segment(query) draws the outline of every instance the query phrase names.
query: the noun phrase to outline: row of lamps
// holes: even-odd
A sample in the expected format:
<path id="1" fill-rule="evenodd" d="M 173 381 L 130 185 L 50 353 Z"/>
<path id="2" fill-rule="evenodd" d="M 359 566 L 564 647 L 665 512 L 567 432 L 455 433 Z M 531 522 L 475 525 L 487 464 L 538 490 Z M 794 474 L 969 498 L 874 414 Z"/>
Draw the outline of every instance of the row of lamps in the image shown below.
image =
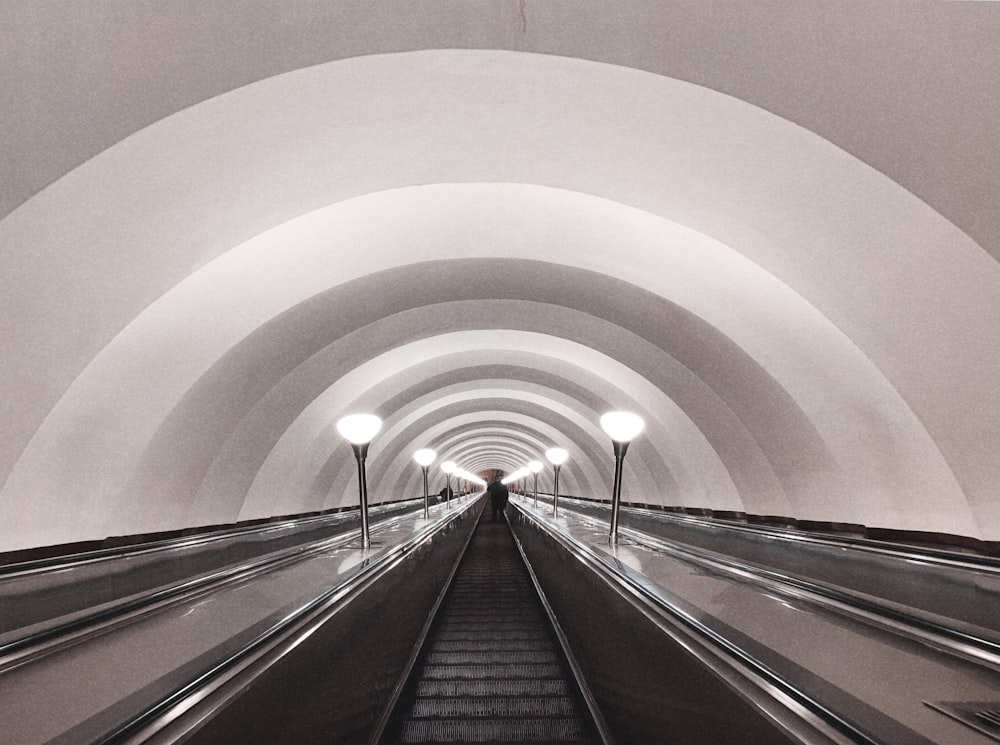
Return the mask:
<path id="1" fill-rule="evenodd" d="M 623 462 L 629 443 L 645 428 L 642 418 L 629 412 L 615 411 L 604 414 L 600 420 L 601 427 L 612 440 L 615 462 L 610 533 L 609 538 L 611 544 L 618 544 L 618 514 L 620 509 Z M 381 418 L 370 414 L 356 414 L 343 417 L 337 423 L 338 432 L 351 443 L 357 461 L 362 529 L 362 548 L 370 548 L 365 460 L 370 442 L 381 428 Z M 547 449 L 544 456 L 553 465 L 553 518 L 558 516 L 559 471 L 569 456 L 569 452 L 560 446 Z M 414 453 L 414 460 L 422 468 L 423 481 L 424 519 L 429 519 L 428 471 L 438 454 L 430 448 L 421 448 Z M 441 467 L 447 478 L 446 499 L 451 499 L 451 476 L 485 486 L 485 481 L 460 467 L 452 461 L 445 461 Z M 534 478 L 534 498 L 536 508 L 538 495 L 537 484 L 538 474 L 544 467 L 541 461 L 533 460 L 524 467 L 507 476 L 502 483 L 513 482 L 532 474 Z"/>

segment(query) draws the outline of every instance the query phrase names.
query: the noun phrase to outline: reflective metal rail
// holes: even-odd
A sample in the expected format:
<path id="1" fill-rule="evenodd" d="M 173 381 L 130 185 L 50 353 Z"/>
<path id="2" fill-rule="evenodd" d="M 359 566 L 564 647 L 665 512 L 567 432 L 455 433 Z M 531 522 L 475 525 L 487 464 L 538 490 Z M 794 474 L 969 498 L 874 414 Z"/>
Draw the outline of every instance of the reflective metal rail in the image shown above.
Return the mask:
<path id="1" fill-rule="evenodd" d="M 15 564 L 0 567 L 0 645 L 68 618 L 154 591 L 285 549 L 290 549 L 330 537 L 331 531 L 342 532 L 359 522 L 358 513 L 349 511 L 335 514 L 284 520 L 278 522 L 216 531 L 197 535 Z M 374 508 L 372 512 L 382 519 L 414 509 L 413 502 L 400 502 Z"/>
<path id="2" fill-rule="evenodd" d="M 1000 602 L 1000 560 L 989 557 L 889 543 L 870 539 L 842 537 L 675 514 L 641 508 L 622 508 L 621 524 L 680 546 L 703 550 L 824 586 L 853 591 L 857 595 L 880 600 L 881 604 L 996 644 L 1000 643 L 1000 614 L 995 610 Z M 607 521 L 609 505 L 592 501 L 560 498 L 579 512 Z"/>
<path id="3" fill-rule="evenodd" d="M 260 558 L 181 582 L 103 605 L 100 609 L 74 614 L 72 618 L 0 644 L 0 673 L 68 645 L 78 643 L 91 636 L 106 633 L 118 625 L 132 622 L 142 615 L 159 611 L 171 604 L 184 603 L 236 583 L 245 581 L 339 546 L 346 545 L 357 538 L 352 532 L 277 551 Z M 385 521 L 379 525 L 383 530 L 404 518 L 398 516 Z M 172 549 L 183 548 L 173 544 Z"/>
<path id="4" fill-rule="evenodd" d="M 481 501 L 472 501 L 463 508 L 431 520 L 407 540 L 375 554 L 355 575 L 298 607 L 246 644 L 188 682 L 165 695 L 158 701 L 120 724 L 92 745 L 120 745 L 138 743 L 188 741 L 203 721 L 222 709 L 270 668 L 280 663 L 348 604 L 407 559 L 410 554 L 426 544 L 450 522 L 463 515 L 472 514 L 481 507 Z M 201 707 L 195 716 L 186 716 L 197 707 Z"/>
<path id="5" fill-rule="evenodd" d="M 471 541 L 456 564 L 441 603 L 429 625 L 419 653 L 394 706 L 370 742 L 385 745 L 402 743 L 539 741 L 552 744 L 612 745 L 611 737 L 563 634 L 513 533 L 505 521 L 492 522 L 482 517 Z"/>
<path id="6" fill-rule="evenodd" d="M 305 649 L 324 633 L 323 624 L 351 607 L 346 616 L 357 616 L 357 597 L 376 597 L 383 592 L 364 593 L 400 566 L 410 567 L 416 555 L 424 564 L 438 562 L 429 546 L 439 546 L 442 535 L 453 536 L 465 513 L 477 506 L 475 500 L 457 500 L 427 521 L 412 513 L 384 519 L 373 525 L 374 546 L 358 550 L 355 530 L 270 554 L 131 598 L 9 643 L 7 666 L 0 673 L 0 718 L 12 725 L 5 734 L 5 743 L 73 743 L 170 742 L 178 731 L 190 738 L 230 698 L 244 695 L 250 683 L 295 648 Z M 359 688 L 349 669 L 344 676 L 347 694 L 357 689 L 366 709 L 371 703 L 371 692 Z M 409 606 L 397 614 L 409 627 Z M 384 626 L 398 636 L 398 621 Z M 401 600 L 407 598 L 408 584 L 397 593 Z M 375 611 L 365 611 L 363 621 Z"/>
<path id="7" fill-rule="evenodd" d="M 554 541 L 576 561 L 593 571 L 618 592 L 629 598 L 664 635 L 674 638 L 703 664 L 759 702 L 768 697 L 772 703 L 761 702 L 761 706 L 775 716 L 801 720 L 804 726 L 820 734 L 828 742 L 856 743 L 860 745 L 889 745 L 828 706 L 748 651 L 704 623 L 675 602 L 662 588 L 623 568 L 607 555 L 596 552 L 570 535 L 551 526 L 515 504 L 523 519 Z M 785 710 L 783 715 L 774 714 L 779 709 Z"/>
<path id="8" fill-rule="evenodd" d="M 631 528 L 620 528 L 618 532 L 638 545 L 676 556 L 710 569 L 727 574 L 742 581 L 752 582 L 773 593 L 779 593 L 821 605 L 833 611 L 888 628 L 895 633 L 905 635 L 967 660 L 1000 672 L 1000 643 L 947 623 L 947 619 L 931 619 L 907 609 L 843 589 L 805 580 L 763 568 L 711 552 L 676 544 Z M 608 524 L 591 517 L 583 518 L 603 527 Z"/>

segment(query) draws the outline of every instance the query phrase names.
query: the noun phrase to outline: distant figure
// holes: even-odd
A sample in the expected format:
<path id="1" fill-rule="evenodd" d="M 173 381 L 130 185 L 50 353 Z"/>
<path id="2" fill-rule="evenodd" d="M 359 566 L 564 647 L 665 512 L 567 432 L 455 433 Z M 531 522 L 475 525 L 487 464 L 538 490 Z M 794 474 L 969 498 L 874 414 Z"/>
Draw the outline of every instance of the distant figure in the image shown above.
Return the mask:
<path id="1" fill-rule="evenodd" d="M 446 484 L 439 493 L 439 502 L 445 502 L 449 501 L 453 495 L 453 491 Z"/>
<path id="2" fill-rule="evenodd" d="M 487 488 L 487 492 L 489 493 L 492 510 L 492 522 L 498 522 L 498 516 L 505 516 L 505 509 L 508 499 L 509 493 L 507 487 L 500 482 L 501 473 L 497 472 L 492 483 Z"/>

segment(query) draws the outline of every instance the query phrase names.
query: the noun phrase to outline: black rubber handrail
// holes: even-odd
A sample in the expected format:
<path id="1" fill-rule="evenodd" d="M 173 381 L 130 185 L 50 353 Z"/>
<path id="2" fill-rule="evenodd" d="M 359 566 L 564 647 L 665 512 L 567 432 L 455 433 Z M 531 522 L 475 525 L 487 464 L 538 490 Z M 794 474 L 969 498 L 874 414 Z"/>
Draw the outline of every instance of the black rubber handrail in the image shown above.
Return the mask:
<path id="1" fill-rule="evenodd" d="M 796 528 L 780 528 L 771 526 L 747 524 L 721 518 L 708 518 L 691 515 L 680 515 L 652 509 L 622 505 L 622 514 L 628 513 L 663 522 L 691 523 L 716 529 L 765 535 L 779 540 L 836 547 L 846 547 L 862 551 L 940 566 L 983 571 L 1000 574 L 1000 558 L 927 547 L 919 547 L 896 542 L 858 537 L 834 536 Z M 611 509 L 608 502 L 560 496 L 560 501 L 575 502 L 589 507 Z"/>
<path id="2" fill-rule="evenodd" d="M 399 563 L 413 550 L 431 538 L 455 518 L 482 504 L 481 498 L 475 498 L 460 510 L 445 513 L 406 540 L 366 561 L 358 572 L 291 611 L 245 644 L 186 683 L 176 688 L 97 739 L 90 745 L 118 745 L 137 733 L 151 727 L 162 717 L 166 724 L 173 721 L 172 711 L 183 711 L 186 707 L 185 702 L 198 697 L 200 692 L 218 678 L 271 645 L 281 643 L 283 636 L 294 635 L 287 645 L 287 649 L 295 649 L 299 639 L 306 639 L 323 620 L 317 616 L 370 584 Z"/>
<path id="3" fill-rule="evenodd" d="M 203 594 L 266 572 L 272 571 L 320 552 L 355 539 L 354 532 L 346 533 L 287 548 L 229 567 L 140 594 L 119 602 L 114 602 L 101 609 L 26 635 L 0 645 L 0 674 L 13 664 L 20 664 L 34 656 L 34 652 L 43 653 L 63 639 L 77 640 L 91 631 L 105 632 L 109 624 L 133 620 L 140 613 L 161 609 L 164 603 L 179 602 L 196 594 Z M 375 529 L 383 530 L 407 517 L 406 513 L 380 521 Z"/>
<path id="4" fill-rule="evenodd" d="M 401 673 L 378 720 L 369 737 L 368 745 L 380 745 L 393 713 L 399 702 L 406 684 L 414 670 L 434 624 L 434 621 L 448 594 L 461 565 L 466 552 L 473 538 L 474 530 L 469 533 L 458 556 L 431 607 L 426 619 L 419 632 L 410 654 L 403 666 Z"/>
<path id="5" fill-rule="evenodd" d="M 612 584 L 653 610 L 658 619 L 652 618 L 665 632 L 670 633 L 666 618 L 673 620 L 709 646 L 722 652 L 728 657 L 740 663 L 782 694 L 794 701 L 819 720 L 859 745 L 888 745 L 820 702 L 753 655 L 697 619 L 662 594 L 655 586 L 638 582 L 603 557 L 595 553 L 571 536 L 553 529 L 530 513 L 513 504 L 522 515 L 565 549 L 576 560 L 590 567 Z"/>
<path id="6" fill-rule="evenodd" d="M 334 523 L 347 521 L 360 514 L 356 509 L 332 514 L 283 519 L 277 522 L 227 528 L 196 534 L 71 554 L 0 565 L 0 580 L 7 576 L 54 570 L 62 571 L 77 565 L 83 565 L 133 556 L 167 551 L 180 548 L 187 549 L 197 545 L 205 545 L 248 534 L 269 532 L 299 525 L 327 521 Z M 389 510 L 416 500 L 401 500 L 370 507 L 370 511 L 382 511 Z"/>
<path id="7" fill-rule="evenodd" d="M 522 543 L 508 521 L 507 525 L 519 554 L 526 567 L 530 580 L 551 626 L 582 697 L 602 745 L 616 745 L 610 729 L 590 686 L 584 677 L 583 670 L 572 650 L 567 636 L 558 620 L 554 611 L 528 558 Z"/>
<path id="8" fill-rule="evenodd" d="M 768 589 L 781 592 L 783 587 L 789 587 L 816 597 L 806 599 L 818 603 L 820 599 L 834 602 L 853 610 L 873 615 L 890 623 L 893 629 L 902 633 L 917 634 L 921 641 L 932 641 L 941 649 L 967 660 L 1000 670 L 1000 642 L 927 618 L 912 610 L 905 610 L 852 591 L 786 574 L 732 558 L 707 549 L 698 548 L 646 533 L 636 528 L 619 527 L 619 534 L 627 537 L 635 543 L 655 551 L 667 552 L 719 571 L 741 573 L 741 577 L 768 583 Z M 577 514 L 581 520 L 607 529 L 608 523 L 592 515 Z"/>
<path id="9" fill-rule="evenodd" d="M 877 601 L 850 591 L 792 576 L 724 556 L 708 550 L 694 548 L 644 533 L 634 528 L 619 528 L 620 534 L 629 538 L 637 544 L 654 550 L 672 553 L 718 570 L 734 572 L 768 582 L 768 589 L 780 591 L 781 586 L 789 587 L 892 622 L 895 629 L 905 633 L 909 627 L 934 636 L 939 647 L 963 658 L 1000 669 L 1000 643 Z M 981 654 L 970 656 L 963 647 L 969 647 Z M 899 629 L 899 624 L 907 628 Z"/>

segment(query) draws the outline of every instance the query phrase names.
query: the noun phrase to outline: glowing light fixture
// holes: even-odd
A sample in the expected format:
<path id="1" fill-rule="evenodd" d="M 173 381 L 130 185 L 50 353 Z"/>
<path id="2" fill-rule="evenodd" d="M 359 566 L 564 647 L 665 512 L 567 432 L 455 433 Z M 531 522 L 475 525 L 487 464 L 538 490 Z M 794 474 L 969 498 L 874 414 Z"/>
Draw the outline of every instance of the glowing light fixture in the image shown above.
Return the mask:
<path id="1" fill-rule="evenodd" d="M 382 421 L 379 417 L 369 414 L 357 414 L 343 417 L 337 423 L 338 432 L 353 445 L 367 445 L 381 429 Z"/>
<path id="2" fill-rule="evenodd" d="M 361 514 L 362 548 L 366 549 L 370 548 L 367 490 L 365 462 L 370 441 L 380 430 L 382 423 L 380 418 L 371 414 L 357 414 L 346 416 L 337 421 L 337 431 L 351 443 L 356 458 L 358 469 L 359 497 Z"/>
<path id="3" fill-rule="evenodd" d="M 546 450 L 545 455 L 551 464 L 561 466 L 568 458 L 568 451 L 562 448 L 555 447 Z"/>
<path id="4" fill-rule="evenodd" d="M 560 467 L 568 459 L 569 455 L 568 451 L 559 447 L 554 447 L 546 450 L 545 456 L 553 466 L 554 474 L 553 499 L 553 517 L 557 517 L 558 513 L 558 488 Z"/>
<path id="5" fill-rule="evenodd" d="M 424 519 L 429 519 L 428 471 L 430 466 L 438 456 L 434 450 L 427 448 L 422 448 L 414 452 L 413 457 L 416 463 L 421 466 L 423 479 Z"/>
<path id="6" fill-rule="evenodd" d="M 639 416 L 629 412 L 619 411 L 614 411 L 604 414 L 600 419 L 600 425 L 613 441 L 617 442 L 628 443 L 644 429 L 644 420 Z"/>
<path id="7" fill-rule="evenodd" d="M 500 482 L 504 484 L 507 484 L 516 482 L 528 475 L 529 471 L 528 467 L 523 467 L 511 473 Z"/>
<path id="8" fill-rule="evenodd" d="M 534 498 L 534 505 L 537 509 L 538 489 L 537 491 L 538 479 L 538 474 L 544 467 L 543 463 L 538 460 L 533 460 L 528 463 L 528 470 L 533 474 L 534 480 L 533 488 Z"/>
<path id="9" fill-rule="evenodd" d="M 621 496 L 621 485 L 623 461 L 630 441 L 644 429 L 644 420 L 637 415 L 627 412 L 615 411 L 604 414 L 600 420 L 601 427 L 612 439 L 615 462 L 614 480 L 612 496 L 611 522 L 609 540 L 612 545 L 618 544 L 618 520 Z"/>
<path id="10" fill-rule="evenodd" d="M 457 465 L 454 461 L 444 461 L 441 465 L 441 469 L 446 475 L 446 503 L 450 503 L 450 497 L 452 492 L 451 487 L 451 475 L 456 471 Z"/>

